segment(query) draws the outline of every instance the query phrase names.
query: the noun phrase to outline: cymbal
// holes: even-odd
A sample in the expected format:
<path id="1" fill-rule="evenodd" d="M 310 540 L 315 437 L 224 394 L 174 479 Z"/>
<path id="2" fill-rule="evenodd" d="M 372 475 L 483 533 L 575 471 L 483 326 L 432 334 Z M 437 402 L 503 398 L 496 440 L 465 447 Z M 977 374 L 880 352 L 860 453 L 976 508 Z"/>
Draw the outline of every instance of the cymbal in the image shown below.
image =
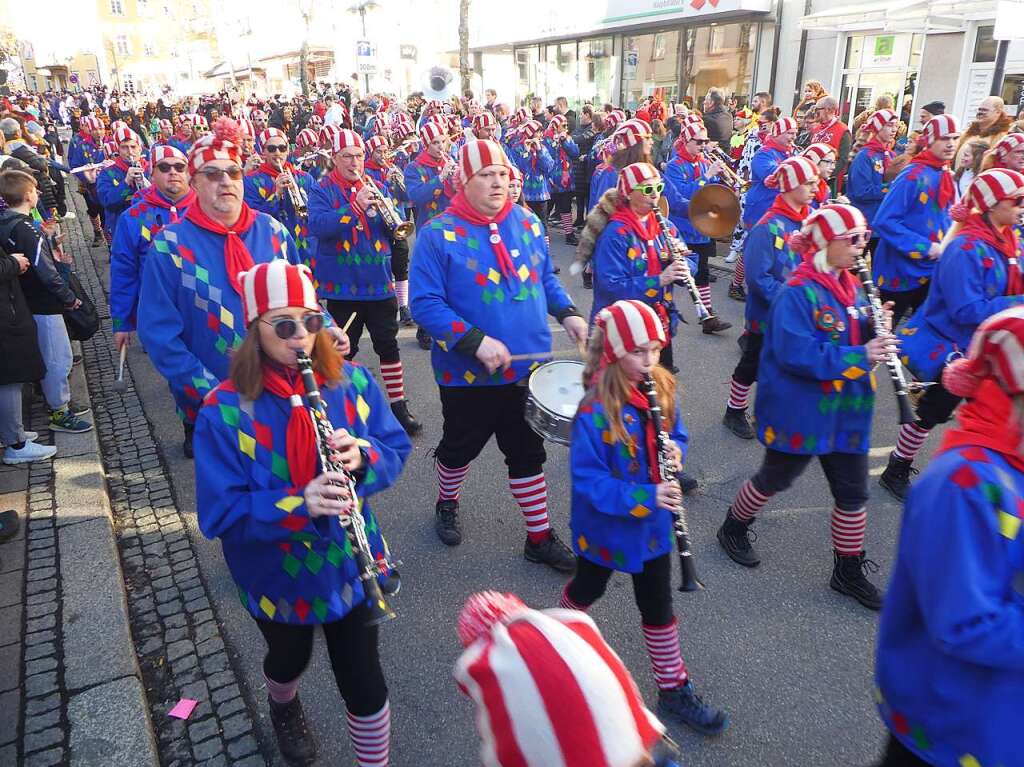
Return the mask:
<path id="1" fill-rule="evenodd" d="M 738 197 L 731 188 L 718 184 L 708 184 L 701 188 L 690 200 L 689 218 L 694 228 L 702 234 L 715 239 L 730 235 L 734 230 L 740 216 L 740 206 Z"/>

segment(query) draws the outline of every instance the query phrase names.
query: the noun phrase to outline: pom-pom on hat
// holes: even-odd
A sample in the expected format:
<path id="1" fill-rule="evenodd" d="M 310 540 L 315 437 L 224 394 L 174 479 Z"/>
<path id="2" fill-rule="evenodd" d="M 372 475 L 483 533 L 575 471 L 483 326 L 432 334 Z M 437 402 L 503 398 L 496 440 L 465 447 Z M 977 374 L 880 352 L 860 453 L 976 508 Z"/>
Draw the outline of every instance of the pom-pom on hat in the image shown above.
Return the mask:
<path id="1" fill-rule="evenodd" d="M 599 312 L 596 318 L 596 324 L 604 331 L 604 344 L 601 361 L 606 365 L 618 361 L 638 348 L 652 341 L 658 341 L 665 345 L 666 339 L 663 324 L 655 311 L 646 303 L 636 300 L 619 300 Z"/>
<path id="2" fill-rule="evenodd" d="M 297 133 L 295 142 L 297 147 L 308 149 L 316 147 L 318 143 L 318 137 L 316 131 L 310 128 L 305 128 Z"/>
<path id="3" fill-rule="evenodd" d="M 245 323 L 247 327 L 262 315 L 270 311 L 292 307 L 303 308 L 318 312 L 322 310 L 318 303 L 311 271 L 304 265 L 294 265 L 283 259 L 275 259 L 258 265 L 238 275 L 240 285 Z"/>
<path id="4" fill-rule="evenodd" d="M 472 127 L 474 131 L 496 127 L 497 123 L 493 115 L 486 110 L 472 117 Z"/>
<path id="5" fill-rule="evenodd" d="M 946 366 L 942 379 L 943 386 L 953 395 L 971 398 L 985 381 L 991 379 L 1010 397 L 1024 393 L 1024 307 L 1017 306 L 992 315 L 980 324 L 973 335 L 965 358 L 958 359 Z"/>
<path id="6" fill-rule="evenodd" d="M 1024 133 L 1009 133 L 998 141 L 992 150 L 994 156 L 997 162 L 1001 164 L 1005 162 L 1006 157 L 1012 152 L 1024 145 Z"/>
<path id="7" fill-rule="evenodd" d="M 335 132 L 331 133 L 331 144 L 330 148 L 332 153 L 336 154 L 347 148 L 357 148 L 365 150 L 364 142 L 358 133 L 350 129 L 339 129 Z"/>
<path id="8" fill-rule="evenodd" d="M 152 167 L 161 161 L 172 160 L 179 160 L 187 163 L 187 159 L 183 152 L 171 145 L 164 144 L 152 148 L 150 152 L 150 166 Z"/>
<path id="9" fill-rule="evenodd" d="M 876 110 L 862 125 L 862 129 L 874 133 L 891 123 L 898 120 L 898 116 L 893 110 L 887 109 Z"/>
<path id="10" fill-rule="evenodd" d="M 942 114 L 931 118 L 925 125 L 922 131 L 921 136 L 922 141 L 928 146 L 938 140 L 953 136 L 959 136 L 959 131 L 954 116 Z"/>
<path id="11" fill-rule="evenodd" d="M 633 678 L 621 660 L 605 642 L 591 618 L 581 612 L 557 609 L 538 611 L 528 608 L 514 595 L 487 592 L 471 595 L 459 618 L 459 636 L 468 646 L 453 670 L 459 688 L 473 700 L 477 709 L 476 722 L 481 741 L 481 764 L 488 767 L 634 767 L 661 738 L 665 728 L 644 705 Z"/>
<path id="12" fill-rule="evenodd" d="M 836 152 L 834 148 L 829 144 L 819 142 L 811 144 L 799 155 L 812 160 L 816 164 L 821 162 L 821 160 L 830 155 L 835 158 Z"/>
<path id="13" fill-rule="evenodd" d="M 493 165 L 498 165 L 503 167 L 510 168 L 511 164 L 500 145 L 492 140 L 469 140 L 461 147 L 459 153 L 459 165 L 463 181 L 467 181 L 484 168 Z"/>
<path id="14" fill-rule="evenodd" d="M 239 125 L 233 120 L 225 116 L 218 119 L 212 132 L 206 134 L 196 141 L 190 149 L 188 157 L 190 174 L 195 174 L 206 164 L 215 160 L 229 160 L 240 164 L 240 150 Z"/>
<path id="15" fill-rule="evenodd" d="M 784 133 L 798 130 L 798 125 L 796 120 L 791 117 L 783 117 L 772 124 L 770 135 L 776 137 Z"/>
<path id="16" fill-rule="evenodd" d="M 641 143 L 644 140 L 652 137 L 650 126 L 642 121 L 633 119 L 625 122 L 615 131 L 614 138 L 619 149 L 626 149 Z"/>
<path id="17" fill-rule="evenodd" d="M 861 211 L 852 205 L 831 204 L 823 206 L 811 214 L 804 222 L 799 232 L 792 234 L 789 243 L 791 248 L 798 253 L 818 252 L 826 249 L 829 243 L 853 232 L 867 230 L 867 222 Z"/>
<path id="18" fill-rule="evenodd" d="M 776 188 L 782 193 L 788 192 L 809 181 L 818 178 L 820 174 L 816 163 L 806 157 L 799 156 L 788 158 L 780 164 L 776 171 L 766 178 L 765 185 L 769 188 Z"/>

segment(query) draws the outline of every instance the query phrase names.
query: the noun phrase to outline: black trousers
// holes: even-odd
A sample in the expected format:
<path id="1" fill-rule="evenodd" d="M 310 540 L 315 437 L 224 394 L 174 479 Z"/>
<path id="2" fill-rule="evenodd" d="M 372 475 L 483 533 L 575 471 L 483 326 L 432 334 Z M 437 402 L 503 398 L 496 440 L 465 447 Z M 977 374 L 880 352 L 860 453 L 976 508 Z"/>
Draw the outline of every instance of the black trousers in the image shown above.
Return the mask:
<path id="1" fill-rule="evenodd" d="M 574 224 L 580 226 L 585 225 L 585 219 L 589 211 L 590 185 L 581 186 L 577 183 L 575 192 L 574 193 L 576 205 L 576 214 Z"/>
<path id="2" fill-rule="evenodd" d="M 380 710 L 386 701 L 388 692 L 378 654 L 378 627 L 366 625 L 369 610 L 364 606 L 359 606 L 340 620 L 322 625 L 331 664 L 338 688 L 350 713 L 357 716 L 368 716 Z M 256 619 L 257 624 L 267 644 L 268 650 L 264 660 L 264 673 L 273 681 L 287 683 L 297 679 L 307 667 L 312 651 L 315 626 L 278 623 Z"/>
<path id="3" fill-rule="evenodd" d="M 397 313 L 398 309 L 396 297 L 376 301 L 328 300 L 328 307 L 333 319 L 343 327 L 352 313 L 356 315 L 347 332 L 351 347 L 348 359 L 354 358 L 359 348 L 359 341 L 364 328 L 368 329 L 373 347 L 382 364 L 390 364 L 400 361 L 399 349 L 397 340 L 398 326 Z"/>
<path id="4" fill-rule="evenodd" d="M 916 409 L 917 425 L 921 428 L 929 430 L 940 424 L 948 422 L 957 407 L 964 399 L 948 392 L 941 384 L 941 371 L 938 377 L 940 382 L 927 388 Z"/>
<path id="5" fill-rule="evenodd" d="M 830 487 L 836 506 L 845 511 L 857 511 L 865 506 L 869 497 L 867 483 L 868 471 L 866 454 L 851 454 L 834 452 L 817 456 Z M 788 489 L 803 472 L 815 456 L 784 453 L 768 448 L 760 468 L 751 480 L 757 490 L 763 494 L 776 494 Z"/>
<path id="6" fill-rule="evenodd" d="M 553 192 L 551 201 L 554 206 L 555 210 L 559 215 L 571 213 L 572 209 L 572 204 L 574 193 L 573 191 L 568 191 L 564 192 Z"/>
<path id="7" fill-rule="evenodd" d="M 876 767 L 933 767 L 930 763 L 921 759 L 908 749 L 897 739 L 890 733 L 885 753 L 882 760 Z"/>
<path id="8" fill-rule="evenodd" d="M 547 218 L 550 200 L 539 200 L 537 201 L 527 201 L 527 206 L 537 215 L 541 222 L 546 228 L 547 224 Z"/>
<path id="9" fill-rule="evenodd" d="M 631 573 L 635 600 L 644 624 L 651 626 L 664 626 L 672 621 L 673 613 L 671 578 L 672 570 L 672 554 L 666 554 L 655 559 L 648 560 L 640 573 Z M 609 580 L 615 571 L 592 562 L 584 557 L 577 557 L 576 575 L 567 587 L 567 596 L 576 604 L 588 607 L 604 595 Z"/>
<path id="10" fill-rule="evenodd" d="M 694 277 L 695 282 L 698 287 L 703 287 L 710 284 L 710 279 L 709 258 L 715 255 L 716 251 L 715 241 L 712 240 L 706 243 L 694 244 L 688 244 L 689 248 L 698 256 L 698 266 L 697 271 Z"/>
<path id="11" fill-rule="evenodd" d="M 394 278 L 397 281 L 404 281 L 409 279 L 410 249 L 407 240 L 392 240 L 392 248 L 391 265 Z"/>
<path id="12" fill-rule="evenodd" d="M 464 467 L 477 457 L 493 435 L 505 459 L 509 478 L 529 477 L 541 473 L 546 457 L 543 440 L 527 423 L 525 417 L 526 387 L 515 384 L 493 386 L 439 387 L 443 419 L 443 431 L 441 440 L 435 451 L 436 459 L 447 468 L 456 469 Z"/>
<path id="13" fill-rule="evenodd" d="M 746 332 L 743 337 L 744 342 L 742 355 L 734 370 L 732 377 L 739 383 L 745 386 L 751 386 L 757 379 L 760 354 L 763 346 L 764 336 L 760 333 Z"/>
<path id="14" fill-rule="evenodd" d="M 898 325 L 904 316 L 908 317 L 924 302 L 930 286 L 926 284 L 912 290 L 900 292 L 890 291 L 883 289 L 878 290 L 883 303 L 890 301 L 894 302 L 892 323 L 894 328 Z"/>

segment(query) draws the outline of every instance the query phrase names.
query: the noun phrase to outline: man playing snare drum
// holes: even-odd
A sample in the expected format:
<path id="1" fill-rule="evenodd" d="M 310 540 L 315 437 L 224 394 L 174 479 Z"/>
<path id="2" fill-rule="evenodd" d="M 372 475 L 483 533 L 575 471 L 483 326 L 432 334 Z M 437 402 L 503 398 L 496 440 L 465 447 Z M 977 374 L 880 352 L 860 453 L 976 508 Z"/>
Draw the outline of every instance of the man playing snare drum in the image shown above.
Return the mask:
<path id="1" fill-rule="evenodd" d="M 450 547 L 462 542 L 457 499 L 471 463 L 493 435 L 505 457 L 511 491 L 526 520 L 527 532 L 524 555 L 528 561 L 544 563 L 561 572 L 573 572 L 576 558 L 549 526 L 543 464 L 546 458 L 542 439 L 525 420 L 526 380 L 537 361 L 513 358 L 550 351 L 552 341 L 546 315 L 557 317 L 574 343 L 584 344 L 588 327 L 554 274 L 540 221 L 529 210 L 511 203 L 508 194 L 510 164 L 498 143 L 474 139 L 463 146 L 458 160 L 462 186 L 449 207 L 418 235 L 410 275 L 410 304 L 414 320 L 433 337 L 432 364 L 439 387 L 444 421 L 442 438 L 435 452 L 439 486 L 435 524 L 438 537 Z"/>

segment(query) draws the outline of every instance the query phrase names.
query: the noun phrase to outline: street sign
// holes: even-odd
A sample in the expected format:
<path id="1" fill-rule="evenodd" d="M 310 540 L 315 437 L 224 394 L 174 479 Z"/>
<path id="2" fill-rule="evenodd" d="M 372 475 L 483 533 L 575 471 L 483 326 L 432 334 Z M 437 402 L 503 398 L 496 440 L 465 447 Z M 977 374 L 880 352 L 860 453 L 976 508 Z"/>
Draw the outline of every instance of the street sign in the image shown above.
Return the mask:
<path id="1" fill-rule="evenodd" d="M 364 75 L 372 75 L 377 74 L 376 48 L 370 41 L 362 40 L 356 41 L 357 73 Z"/>
<path id="2" fill-rule="evenodd" d="M 74 72 L 70 74 L 69 78 L 69 82 L 72 84 L 78 84 L 79 80 L 78 74 Z"/>
<path id="3" fill-rule="evenodd" d="M 418 57 L 418 51 L 417 46 L 406 44 L 400 46 L 400 58 L 402 59 L 415 61 Z"/>

